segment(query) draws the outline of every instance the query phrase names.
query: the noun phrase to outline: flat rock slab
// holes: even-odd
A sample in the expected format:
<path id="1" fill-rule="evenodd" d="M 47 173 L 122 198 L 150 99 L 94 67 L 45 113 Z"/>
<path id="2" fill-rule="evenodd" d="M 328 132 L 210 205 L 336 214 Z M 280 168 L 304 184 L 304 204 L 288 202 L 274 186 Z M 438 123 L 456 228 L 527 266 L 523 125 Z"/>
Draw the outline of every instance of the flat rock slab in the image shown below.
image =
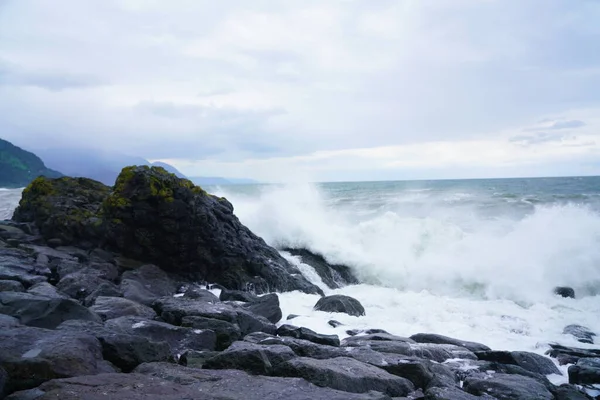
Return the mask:
<path id="1" fill-rule="evenodd" d="M 473 395 L 466 392 L 456 386 L 451 386 L 453 387 L 433 388 L 426 391 L 424 399 L 427 400 L 493 400 L 497 398 L 488 395 L 478 396 Z"/>
<path id="2" fill-rule="evenodd" d="M 252 373 L 262 375 L 272 375 L 277 366 L 282 363 L 296 357 L 296 355 L 288 346 L 278 345 L 263 346 L 258 344 L 243 341 L 239 341 L 232 344 L 228 349 L 209 359 L 205 363 L 203 368 L 212 369 L 240 369 Z"/>
<path id="3" fill-rule="evenodd" d="M 477 357 L 481 360 L 496 362 L 506 364 L 518 365 L 524 369 L 532 372 L 544 375 L 552 374 L 563 375 L 561 373 L 551 359 L 534 353 L 517 351 L 512 352 L 504 351 L 485 351 L 476 353 Z"/>
<path id="4" fill-rule="evenodd" d="M 38 296 L 27 293 L 5 292 L 0 292 L 0 314 L 5 314 L 18 318 L 21 324 L 31 326 L 50 329 L 54 329 L 64 321 L 74 319 L 85 320 L 97 322 L 101 322 L 101 318 L 97 315 L 74 300 L 58 298 L 50 298 L 42 296 Z"/>
<path id="5" fill-rule="evenodd" d="M 137 316 L 150 319 L 155 317 L 156 315 L 155 311 L 149 307 L 125 298 L 115 297 L 100 296 L 95 299 L 95 303 L 90 309 L 99 315 L 103 320 L 107 320 L 125 316 Z"/>
<path id="6" fill-rule="evenodd" d="M 551 400 L 555 398 L 548 389 L 540 383 L 533 379 L 527 377 L 516 375 L 496 374 L 475 377 L 475 376 L 467 378 L 464 383 L 464 390 L 477 396 L 481 396 L 485 394 L 490 395 L 500 400 L 518 400 L 522 399 L 533 400 Z"/>
<path id="7" fill-rule="evenodd" d="M 481 351 L 490 351 L 491 349 L 487 346 L 479 343 L 466 341 L 445 336 L 441 335 L 424 333 L 420 333 L 409 337 L 416 342 L 421 343 L 449 344 L 466 348 L 472 352 Z"/>
<path id="8" fill-rule="evenodd" d="M 301 377 L 318 386 L 331 388 L 356 393 L 362 393 L 372 390 L 382 392 L 391 396 L 404 396 L 411 392 L 415 389 L 412 383 L 407 379 L 392 375 L 378 367 L 358 361 L 352 358 L 340 357 L 335 359 L 319 360 L 308 358 L 296 358 L 279 365 L 276 369 L 277 376 L 294 377 Z"/>

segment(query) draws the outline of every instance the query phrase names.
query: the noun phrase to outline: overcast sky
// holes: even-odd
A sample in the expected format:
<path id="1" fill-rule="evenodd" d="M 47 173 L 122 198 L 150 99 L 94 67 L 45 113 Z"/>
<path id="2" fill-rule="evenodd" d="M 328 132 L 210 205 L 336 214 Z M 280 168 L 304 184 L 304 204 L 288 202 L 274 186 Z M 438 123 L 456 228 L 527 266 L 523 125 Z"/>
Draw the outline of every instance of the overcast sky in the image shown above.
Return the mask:
<path id="1" fill-rule="evenodd" d="M 30 150 L 52 147 L 92 147 L 169 162 L 189 175 L 244 177 L 266 180 L 347 180 L 600 174 L 600 1 L 596 0 L 218 0 L 0 0 L 0 136 Z"/>

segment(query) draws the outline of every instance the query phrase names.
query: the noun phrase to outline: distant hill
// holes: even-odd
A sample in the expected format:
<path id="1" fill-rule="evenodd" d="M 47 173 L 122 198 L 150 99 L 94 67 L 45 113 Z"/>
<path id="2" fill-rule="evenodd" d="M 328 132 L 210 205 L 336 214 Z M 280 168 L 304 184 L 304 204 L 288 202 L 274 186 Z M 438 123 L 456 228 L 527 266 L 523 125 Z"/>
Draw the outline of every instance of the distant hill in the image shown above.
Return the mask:
<path id="1" fill-rule="evenodd" d="M 168 171 L 175 174 L 179 177 L 186 177 L 174 167 L 168 164 L 160 162 L 152 163 L 141 157 L 131 156 L 114 152 L 77 148 L 79 149 L 52 149 L 40 150 L 38 153 L 49 167 L 57 169 L 69 176 L 78 176 L 90 178 L 101 182 L 110 186 L 114 185 L 116 178 L 124 167 L 132 165 L 151 165 L 163 167 Z"/>
<path id="2" fill-rule="evenodd" d="M 251 179 L 235 178 L 210 177 L 191 177 L 187 179 L 189 179 L 194 183 L 201 186 L 203 185 L 207 186 L 212 185 L 216 186 L 223 185 L 231 185 L 252 184 L 256 184 L 260 182 Z"/>
<path id="3" fill-rule="evenodd" d="M 62 174 L 54 170 L 47 168 L 43 161 L 36 155 L 20 148 L 5 140 L 0 139 L 0 187 L 7 188 L 12 188 L 25 187 L 34 179 L 41 175 L 52 178 L 63 176 Z"/>

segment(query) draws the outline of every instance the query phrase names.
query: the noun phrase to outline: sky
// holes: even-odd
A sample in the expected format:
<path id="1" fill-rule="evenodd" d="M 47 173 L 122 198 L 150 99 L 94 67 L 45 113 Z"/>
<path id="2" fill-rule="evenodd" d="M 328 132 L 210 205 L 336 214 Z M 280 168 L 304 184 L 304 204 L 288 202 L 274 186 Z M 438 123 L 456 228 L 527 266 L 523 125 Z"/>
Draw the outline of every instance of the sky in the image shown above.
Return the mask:
<path id="1" fill-rule="evenodd" d="M 0 0 L 0 137 L 30 150 L 67 147 L 118 152 L 171 163 L 189 176 L 241 177 L 262 180 L 375 180 L 575 175 L 600 175 L 600 0 L 208 0 Z"/>

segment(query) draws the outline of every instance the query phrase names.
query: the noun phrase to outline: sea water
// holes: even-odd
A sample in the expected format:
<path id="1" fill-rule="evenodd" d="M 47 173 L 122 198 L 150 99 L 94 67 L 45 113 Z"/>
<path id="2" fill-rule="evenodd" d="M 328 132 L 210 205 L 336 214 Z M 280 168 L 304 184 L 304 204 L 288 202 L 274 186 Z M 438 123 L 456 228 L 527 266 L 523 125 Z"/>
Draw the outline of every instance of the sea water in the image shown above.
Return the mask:
<path id="1" fill-rule="evenodd" d="M 291 322 L 320 332 L 345 337 L 348 329 L 380 328 L 402 337 L 421 332 L 440 334 L 483 343 L 497 350 L 526 350 L 543 354 L 550 342 L 581 347 L 600 347 L 581 343 L 561 332 L 567 324 L 581 324 L 600 334 L 600 177 L 567 178 L 507 179 L 232 186 L 207 188 L 210 192 L 229 198 L 242 222 L 273 246 L 304 248 L 323 255 L 329 262 L 348 265 L 363 283 L 334 290 L 327 288 L 311 268 L 288 254 L 283 255 L 297 265 L 310 280 L 320 286 L 326 294 L 345 294 L 357 299 L 365 306 L 366 316 L 357 317 L 313 311 L 318 296 L 295 292 L 279 294 L 285 318 L 289 314 L 301 315 Z M 19 200 L 20 190 L 0 191 L 0 214 L 7 219 Z M 562 298 L 552 293 L 555 286 L 569 286 L 575 289 L 577 299 Z M 327 324 L 332 318 L 344 324 L 336 329 Z"/>

